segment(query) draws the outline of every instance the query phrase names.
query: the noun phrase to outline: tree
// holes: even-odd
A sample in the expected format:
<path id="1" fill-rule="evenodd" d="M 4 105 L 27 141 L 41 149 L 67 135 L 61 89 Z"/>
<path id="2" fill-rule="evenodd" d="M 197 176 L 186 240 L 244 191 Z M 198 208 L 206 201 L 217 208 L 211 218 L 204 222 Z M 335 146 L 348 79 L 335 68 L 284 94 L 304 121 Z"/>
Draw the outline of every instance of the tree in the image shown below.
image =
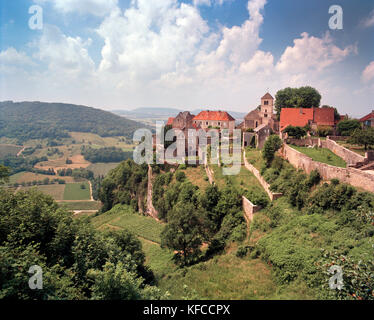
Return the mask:
<path id="1" fill-rule="evenodd" d="M 309 86 L 304 87 L 296 88 L 286 88 L 277 92 L 276 97 L 275 107 L 277 111 L 279 117 L 282 108 L 306 108 L 319 107 L 321 100 L 321 95 L 316 89 Z"/>
<path id="2" fill-rule="evenodd" d="M 347 119 L 338 123 L 337 127 L 338 131 L 339 134 L 343 136 L 351 136 L 352 133 L 357 129 L 361 128 L 361 125 L 359 121 L 355 119 Z"/>
<path id="3" fill-rule="evenodd" d="M 307 130 L 301 127 L 288 126 L 283 132 L 288 134 L 291 137 L 293 137 L 297 139 L 301 139 L 302 137 L 306 135 L 307 131 Z"/>
<path id="4" fill-rule="evenodd" d="M 168 222 L 161 235 L 162 247 L 167 247 L 176 251 L 174 258 L 175 261 L 182 266 L 190 265 L 199 255 L 201 253 L 200 248 L 203 242 L 204 234 L 204 230 L 199 213 L 193 204 L 188 202 L 184 203 L 180 202 L 168 213 Z"/>
<path id="5" fill-rule="evenodd" d="M 317 132 L 318 136 L 322 137 L 326 137 L 333 134 L 333 128 L 330 126 L 318 126 L 317 128 Z"/>
<path id="6" fill-rule="evenodd" d="M 0 164 L 0 185 L 5 183 L 9 182 L 10 170 L 9 168 L 4 166 Z"/>
<path id="7" fill-rule="evenodd" d="M 279 136 L 275 135 L 271 135 L 267 140 L 265 143 L 264 148 L 262 152 L 263 157 L 265 160 L 268 167 L 270 166 L 274 158 L 275 154 L 281 147 L 283 143 Z"/>
<path id="8" fill-rule="evenodd" d="M 157 288 L 143 285 L 143 279 L 138 277 L 136 273 L 129 272 L 121 262 L 116 265 L 107 261 L 102 271 L 93 269 L 88 271 L 88 277 L 94 280 L 94 284 L 92 288 L 92 299 L 97 300 L 142 300 L 140 299 L 149 300 L 157 300 L 165 298 Z"/>
<path id="9" fill-rule="evenodd" d="M 369 149 L 367 148 L 374 145 L 374 128 L 370 127 L 371 128 L 363 129 L 356 129 L 352 134 L 349 140 L 348 141 L 353 144 L 362 145 L 364 146 L 365 150 Z"/>

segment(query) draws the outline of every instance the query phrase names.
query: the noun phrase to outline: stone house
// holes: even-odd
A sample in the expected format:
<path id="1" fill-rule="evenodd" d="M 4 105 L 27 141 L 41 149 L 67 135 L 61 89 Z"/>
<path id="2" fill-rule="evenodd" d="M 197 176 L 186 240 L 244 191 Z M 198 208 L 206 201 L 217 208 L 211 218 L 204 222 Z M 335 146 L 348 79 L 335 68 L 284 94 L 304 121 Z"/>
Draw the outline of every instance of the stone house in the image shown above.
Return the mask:
<path id="1" fill-rule="evenodd" d="M 193 118 L 193 123 L 196 127 L 200 127 L 202 129 L 208 129 L 212 128 L 227 129 L 231 130 L 235 129 L 235 120 L 228 112 L 222 111 L 211 111 L 207 110 L 209 111 L 203 111 Z"/>
<path id="2" fill-rule="evenodd" d="M 314 130 L 317 130 L 319 126 L 327 126 L 333 129 L 336 127 L 335 112 L 334 108 L 327 107 L 329 108 L 282 108 L 281 112 L 280 121 L 280 130 L 281 132 L 289 126 L 304 127 L 308 125 Z"/>
<path id="3" fill-rule="evenodd" d="M 363 125 L 364 126 L 370 127 L 374 127 L 374 109 L 372 112 L 359 120 Z"/>

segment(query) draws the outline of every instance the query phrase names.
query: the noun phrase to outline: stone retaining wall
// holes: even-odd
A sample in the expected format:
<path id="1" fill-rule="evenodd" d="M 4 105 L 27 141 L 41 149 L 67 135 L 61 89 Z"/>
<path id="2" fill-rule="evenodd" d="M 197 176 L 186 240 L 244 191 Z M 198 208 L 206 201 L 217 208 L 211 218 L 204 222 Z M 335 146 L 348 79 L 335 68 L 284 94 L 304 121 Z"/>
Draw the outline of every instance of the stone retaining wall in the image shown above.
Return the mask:
<path id="1" fill-rule="evenodd" d="M 256 177 L 266 192 L 271 200 L 273 201 L 283 196 L 283 194 L 281 193 L 274 193 L 270 190 L 270 186 L 261 175 L 259 171 L 251 164 L 250 164 L 246 158 L 246 155 L 245 150 L 243 156 L 244 160 L 244 164 L 247 169 Z"/>
<path id="2" fill-rule="evenodd" d="M 347 165 L 355 165 L 360 162 L 365 162 L 366 158 L 362 156 L 340 145 L 334 141 L 328 138 L 322 143 L 323 147 L 327 148 L 340 157 L 345 161 L 346 161 Z"/>
<path id="3" fill-rule="evenodd" d="M 350 184 L 353 186 L 361 188 L 374 193 L 374 175 L 364 171 L 353 168 L 341 168 L 337 167 L 314 161 L 310 158 L 304 154 L 296 150 L 285 144 L 281 148 L 281 153 L 284 158 L 289 161 L 292 165 L 298 169 L 302 169 L 309 174 L 314 170 L 318 171 L 324 180 L 339 179 L 341 182 Z"/>
<path id="4" fill-rule="evenodd" d="M 261 210 L 261 207 L 253 204 L 250 200 L 249 201 L 246 197 L 242 196 L 242 204 L 244 212 L 249 221 L 253 221 L 254 215 L 256 213 Z"/>

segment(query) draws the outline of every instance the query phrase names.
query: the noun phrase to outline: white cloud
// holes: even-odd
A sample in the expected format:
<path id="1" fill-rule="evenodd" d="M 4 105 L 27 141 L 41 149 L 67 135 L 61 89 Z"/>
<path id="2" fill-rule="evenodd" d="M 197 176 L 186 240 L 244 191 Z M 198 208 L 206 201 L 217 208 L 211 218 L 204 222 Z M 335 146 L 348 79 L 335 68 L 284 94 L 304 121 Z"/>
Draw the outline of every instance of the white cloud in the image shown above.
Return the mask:
<path id="1" fill-rule="evenodd" d="M 95 65 L 88 53 L 87 48 L 90 44 L 92 40 L 88 39 L 85 43 L 80 37 L 75 37 L 75 38 L 64 35 L 58 27 L 49 25 L 44 25 L 42 36 L 40 38 L 34 45 L 38 48 L 35 58 L 38 58 L 43 64 L 48 66 L 47 73 L 55 75 L 63 75 L 64 78 L 76 78 L 81 76 L 86 77 L 91 75 L 95 69 Z"/>
<path id="2" fill-rule="evenodd" d="M 374 79 L 374 61 L 372 61 L 364 70 L 362 74 L 362 80 L 366 83 Z"/>
<path id="3" fill-rule="evenodd" d="M 137 5 L 127 10 L 123 14 L 118 10 L 113 12 L 111 16 L 106 18 L 97 31 L 104 40 L 105 44 L 102 50 L 102 59 L 99 71 L 122 72 L 134 79 L 146 79 L 151 80 L 159 78 L 162 74 L 170 72 L 182 65 L 189 64 L 196 54 L 205 35 L 209 30 L 207 25 L 195 7 L 183 3 L 179 5 L 176 0 L 160 0 L 156 2 L 152 2 L 145 0 L 138 0 Z"/>
<path id="4" fill-rule="evenodd" d="M 311 36 L 305 32 L 301 34 L 301 39 L 294 39 L 294 47 L 287 47 L 276 66 L 276 69 L 281 72 L 294 73 L 300 73 L 310 71 L 316 71 L 320 72 L 332 65 L 341 61 L 349 55 L 356 52 L 357 48 L 354 46 L 349 46 L 343 49 L 341 49 L 333 44 L 332 40 L 328 33 L 323 38 L 319 38 Z"/>
<path id="5" fill-rule="evenodd" d="M 90 39 L 84 40 L 78 37 L 64 35 L 57 27 L 45 25 L 41 38 L 34 45 L 35 53 L 34 58 L 47 69 L 32 76 L 40 79 L 37 90 L 39 100 L 68 101 L 105 107 L 173 106 L 183 108 L 218 107 L 227 109 L 234 108 L 248 111 L 258 105 L 258 99 L 268 87 L 272 93 L 286 86 L 313 85 L 331 95 L 327 89 L 334 87 L 334 65 L 356 51 L 354 45 L 343 48 L 337 47 L 329 35 L 319 38 L 304 33 L 289 47 L 283 52 L 279 61 L 275 61 L 272 53 L 261 50 L 262 39 L 260 33 L 264 18 L 263 13 L 267 0 L 250 0 L 247 5 L 248 17 L 241 25 L 229 28 L 224 26 L 217 31 L 211 30 L 200 14 L 198 7 L 193 4 L 180 3 L 176 0 L 133 0 L 129 8 L 124 11 L 113 5 L 96 31 L 104 42 L 101 52 L 101 60 L 96 66 L 89 54 Z M 64 11 L 69 12 L 77 2 L 66 1 Z M 20 86 L 14 84 L 15 91 Z M 49 88 L 43 91 L 38 88 Z M 336 102 L 325 101 L 332 104 Z"/>
<path id="6" fill-rule="evenodd" d="M 374 10 L 372 10 L 368 17 L 362 21 L 362 25 L 367 28 L 374 26 Z"/>
<path id="7" fill-rule="evenodd" d="M 18 52 L 15 48 L 11 47 L 1 52 L 0 53 L 0 64 L 3 65 L 10 65 L 29 66 L 34 65 L 34 64 L 27 54 L 23 52 Z"/>
<path id="8" fill-rule="evenodd" d="M 231 1 L 233 0 L 193 0 L 194 7 L 195 6 L 211 6 L 213 4 L 218 5 L 222 5 L 224 2 Z"/>
<path id="9" fill-rule="evenodd" d="M 60 11 L 66 13 L 76 12 L 80 14 L 91 14 L 97 16 L 104 16 L 108 14 L 118 6 L 118 0 L 34 0 L 36 3 L 41 4 L 48 2 L 52 2 L 55 9 Z"/>

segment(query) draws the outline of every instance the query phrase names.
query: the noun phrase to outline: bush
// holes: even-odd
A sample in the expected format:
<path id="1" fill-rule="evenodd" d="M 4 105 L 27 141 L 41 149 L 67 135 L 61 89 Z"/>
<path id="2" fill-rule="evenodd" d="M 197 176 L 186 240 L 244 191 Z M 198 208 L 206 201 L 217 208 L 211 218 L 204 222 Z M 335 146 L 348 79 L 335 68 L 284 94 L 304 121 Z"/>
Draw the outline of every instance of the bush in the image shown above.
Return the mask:
<path id="1" fill-rule="evenodd" d="M 275 135 L 271 135 L 266 141 L 262 153 L 263 157 L 266 162 L 268 168 L 270 166 L 274 158 L 275 154 L 281 147 L 283 143 L 279 136 Z"/>
<path id="2" fill-rule="evenodd" d="M 176 180 L 180 182 L 183 182 L 186 178 L 186 177 L 185 173 L 181 171 L 177 171 L 176 176 Z"/>

